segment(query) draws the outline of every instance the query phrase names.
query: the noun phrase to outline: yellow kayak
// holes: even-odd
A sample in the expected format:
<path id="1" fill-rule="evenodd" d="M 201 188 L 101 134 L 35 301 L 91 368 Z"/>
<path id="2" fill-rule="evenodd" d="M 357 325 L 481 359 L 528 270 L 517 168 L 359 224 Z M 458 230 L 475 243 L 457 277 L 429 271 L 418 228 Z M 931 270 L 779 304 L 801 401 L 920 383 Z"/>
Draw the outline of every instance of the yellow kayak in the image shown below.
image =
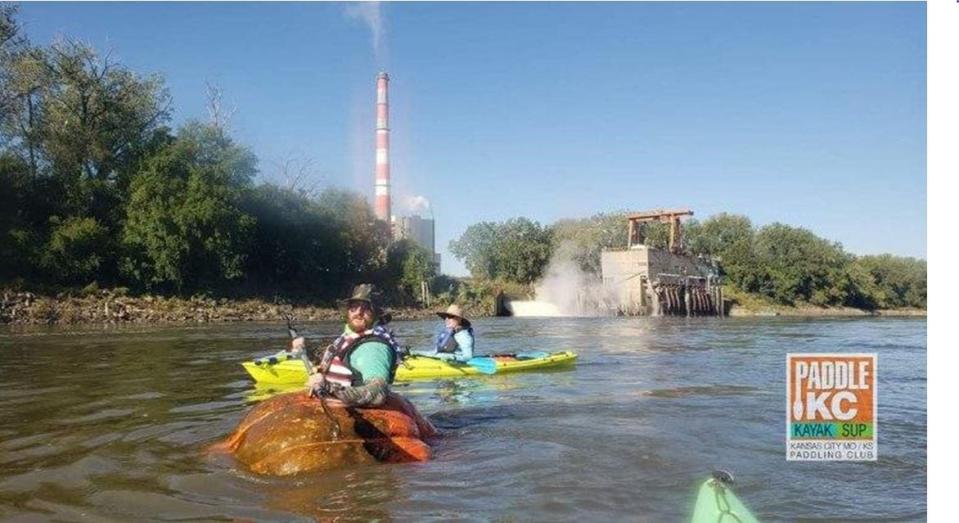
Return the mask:
<path id="1" fill-rule="evenodd" d="M 495 366 L 495 374 L 541 370 L 573 364 L 578 355 L 571 351 L 551 352 L 531 351 L 513 354 L 474 358 L 474 360 L 485 360 L 483 367 L 463 363 L 451 362 L 420 356 L 412 356 L 405 358 L 398 368 L 395 377 L 396 381 L 407 381 L 427 379 L 482 375 L 491 373 L 483 371 L 487 366 L 491 367 Z M 304 384 L 308 378 L 303 361 L 297 358 L 284 360 L 273 363 L 264 362 L 259 364 L 252 361 L 241 363 L 245 369 L 256 382 L 267 384 Z"/>

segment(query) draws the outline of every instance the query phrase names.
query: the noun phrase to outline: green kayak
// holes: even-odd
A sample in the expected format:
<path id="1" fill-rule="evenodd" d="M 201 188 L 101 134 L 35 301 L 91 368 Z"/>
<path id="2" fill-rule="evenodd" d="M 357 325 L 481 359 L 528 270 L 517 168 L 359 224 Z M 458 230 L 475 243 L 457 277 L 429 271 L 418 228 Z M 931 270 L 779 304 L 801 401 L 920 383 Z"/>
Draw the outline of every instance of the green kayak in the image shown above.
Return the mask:
<path id="1" fill-rule="evenodd" d="M 708 480 L 704 481 L 698 492 L 691 523 L 760 523 L 736 496 L 730 488 L 733 482 L 732 475 L 724 471 L 716 471 Z"/>

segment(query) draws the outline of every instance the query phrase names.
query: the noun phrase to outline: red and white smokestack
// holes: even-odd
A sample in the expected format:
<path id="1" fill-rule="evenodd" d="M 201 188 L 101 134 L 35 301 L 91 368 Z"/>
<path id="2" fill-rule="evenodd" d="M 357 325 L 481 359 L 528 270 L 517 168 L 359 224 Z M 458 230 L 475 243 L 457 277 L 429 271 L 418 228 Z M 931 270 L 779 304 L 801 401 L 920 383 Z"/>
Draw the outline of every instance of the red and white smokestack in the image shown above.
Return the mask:
<path id="1" fill-rule="evenodd" d="M 390 187 L 389 140 L 389 123 L 388 88 L 389 76 L 384 72 L 380 72 L 377 78 L 377 106 L 376 139 L 375 193 L 375 214 L 378 219 L 390 223 L 391 210 Z"/>

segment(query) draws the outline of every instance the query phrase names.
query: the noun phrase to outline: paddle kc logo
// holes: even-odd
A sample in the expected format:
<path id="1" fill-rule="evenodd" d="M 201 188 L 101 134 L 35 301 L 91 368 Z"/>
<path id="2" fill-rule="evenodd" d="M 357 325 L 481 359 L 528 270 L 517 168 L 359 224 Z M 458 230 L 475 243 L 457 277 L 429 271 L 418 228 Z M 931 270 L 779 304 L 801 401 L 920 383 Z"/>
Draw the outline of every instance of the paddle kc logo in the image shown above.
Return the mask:
<path id="1" fill-rule="evenodd" d="M 877 354 L 854 354 L 822 353 L 818 354 L 787 354 L 786 405 L 787 461 L 875 461 L 877 457 Z"/>

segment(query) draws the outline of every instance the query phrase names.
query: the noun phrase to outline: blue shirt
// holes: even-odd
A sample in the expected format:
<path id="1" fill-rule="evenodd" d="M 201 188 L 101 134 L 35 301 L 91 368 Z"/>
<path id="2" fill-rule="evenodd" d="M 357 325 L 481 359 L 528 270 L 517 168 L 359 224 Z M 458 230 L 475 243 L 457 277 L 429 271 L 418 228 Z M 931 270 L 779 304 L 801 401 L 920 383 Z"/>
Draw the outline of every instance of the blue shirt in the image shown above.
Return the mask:
<path id="1" fill-rule="evenodd" d="M 473 358 L 474 342 L 474 337 L 466 328 L 454 334 L 454 338 L 457 343 L 457 347 L 453 353 L 440 352 L 436 349 L 424 350 L 414 350 L 410 352 L 413 354 L 430 357 L 447 361 L 454 361 L 465 362 Z"/>

